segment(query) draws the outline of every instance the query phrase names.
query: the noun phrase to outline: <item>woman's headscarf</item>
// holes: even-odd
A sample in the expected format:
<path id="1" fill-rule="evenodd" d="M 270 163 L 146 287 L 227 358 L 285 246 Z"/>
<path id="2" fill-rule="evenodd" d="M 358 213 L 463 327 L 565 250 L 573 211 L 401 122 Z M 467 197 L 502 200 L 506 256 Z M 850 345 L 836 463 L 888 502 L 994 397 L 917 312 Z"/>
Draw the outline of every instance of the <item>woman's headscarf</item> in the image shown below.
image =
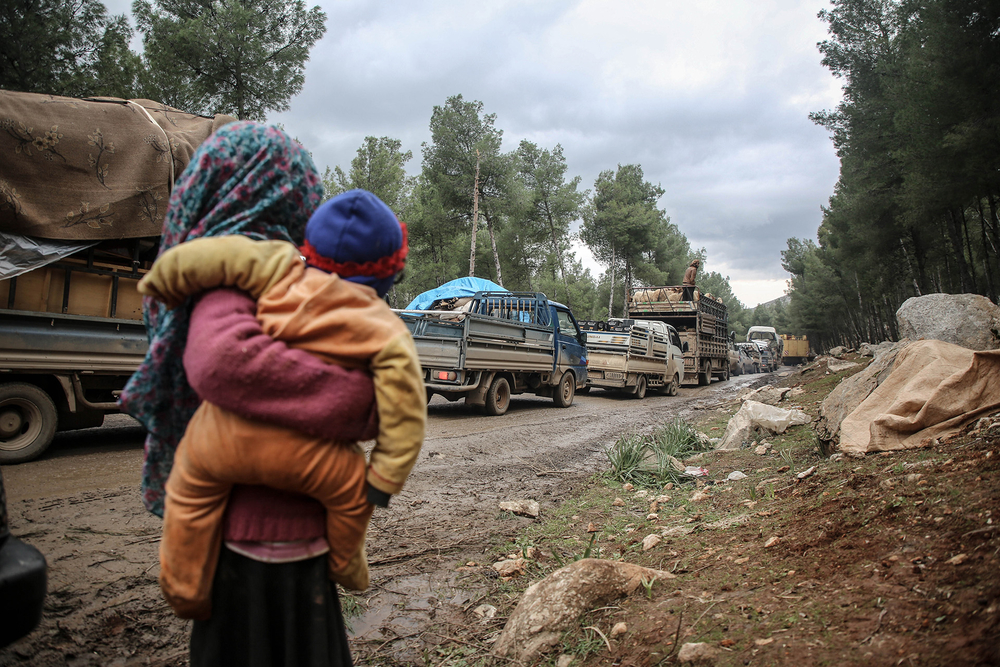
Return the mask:
<path id="1" fill-rule="evenodd" d="M 309 153 L 280 129 L 249 122 L 237 122 L 221 128 L 200 146 L 173 188 L 161 238 L 160 253 L 189 239 L 238 234 L 260 239 L 279 239 L 301 244 L 306 222 L 322 200 L 322 185 Z M 174 452 L 201 400 L 188 383 L 182 362 L 188 331 L 191 303 L 170 311 L 157 301 L 144 298 L 144 316 L 150 343 L 147 355 L 126 386 L 119 401 L 122 409 L 140 421 L 147 429 L 141 495 L 148 510 L 162 517 L 164 486 L 172 465 Z"/>

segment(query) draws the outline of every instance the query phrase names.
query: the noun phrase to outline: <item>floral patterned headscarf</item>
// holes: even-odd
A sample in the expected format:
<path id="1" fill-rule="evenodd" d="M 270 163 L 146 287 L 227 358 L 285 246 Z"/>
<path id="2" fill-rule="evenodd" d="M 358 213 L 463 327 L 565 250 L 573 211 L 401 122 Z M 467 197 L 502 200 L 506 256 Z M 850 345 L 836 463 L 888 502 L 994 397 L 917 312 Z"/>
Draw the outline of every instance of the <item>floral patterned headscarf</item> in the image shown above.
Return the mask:
<path id="1" fill-rule="evenodd" d="M 240 234 L 261 240 L 278 239 L 301 244 L 306 223 L 322 200 L 322 185 L 309 153 L 280 129 L 249 122 L 237 122 L 221 128 L 200 146 L 174 186 L 164 224 L 159 253 L 192 238 Z M 149 511 L 162 517 L 165 484 L 173 463 L 174 452 L 201 400 L 189 384 L 181 361 L 187 338 L 191 304 L 172 310 L 147 297 L 143 309 L 150 345 L 144 361 L 130 379 L 119 400 L 123 410 L 140 421 L 148 429 L 142 480 L 142 500 Z"/>

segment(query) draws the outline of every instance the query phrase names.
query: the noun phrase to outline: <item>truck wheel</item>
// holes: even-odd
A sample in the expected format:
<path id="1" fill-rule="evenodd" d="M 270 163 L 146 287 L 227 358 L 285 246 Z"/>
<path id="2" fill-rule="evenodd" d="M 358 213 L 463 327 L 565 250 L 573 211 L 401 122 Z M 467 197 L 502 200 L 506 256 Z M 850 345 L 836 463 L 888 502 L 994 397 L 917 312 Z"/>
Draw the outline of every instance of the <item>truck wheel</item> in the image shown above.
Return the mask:
<path id="1" fill-rule="evenodd" d="M 698 375 L 698 384 L 701 386 L 708 386 L 711 382 L 711 368 L 709 364 L 705 364 L 702 368 Z"/>
<path id="2" fill-rule="evenodd" d="M 731 375 L 731 370 L 728 365 L 727 365 L 724 370 L 723 381 L 727 381 L 730 379 Z"/>
<path id="3" fill-rule="evenodd" d="M 645 399 L 647 388 L 647 381 L 644 375 L 639 375 L 636 385 L 631 394 L 633 398 L 640 400 Z"/>
<path id="4" fill-rule="evenodd" d="M 509 384 L 506 378 L 501 376 L 494 378 L 486 395 L 485 400 L 485 410 L 488 415 L 498 416 L 505 414 L 509 407 L 511 394 Z"/>
<path id="5" fill-rule="evenodd" d="M 672 396 L 676 396 L 679 391 L 679 387 L 681 383 L 681 379 L 679 374 L 675 374 L 672 381 L 668 386 L 666 391 L 667 395 Z"/>
<path id="6" fill-rule="evenodd" d="M 563 375 L 553 393 L 553 400 L 557 407 L 567 408 L 572 404 L 575 394 L 575 380 L 573 374 L 568 371 Z"/>
<path id="7" fill-rule="evenodd" d="M 50 444 L 56 431 L 58 416 L 55 405 L 50 397 L 38 387 L 25 383 L 9 383 L 0 385 L 0 463 L 5 464 L 19 463 L 31 460 L 41 455 Z"/>

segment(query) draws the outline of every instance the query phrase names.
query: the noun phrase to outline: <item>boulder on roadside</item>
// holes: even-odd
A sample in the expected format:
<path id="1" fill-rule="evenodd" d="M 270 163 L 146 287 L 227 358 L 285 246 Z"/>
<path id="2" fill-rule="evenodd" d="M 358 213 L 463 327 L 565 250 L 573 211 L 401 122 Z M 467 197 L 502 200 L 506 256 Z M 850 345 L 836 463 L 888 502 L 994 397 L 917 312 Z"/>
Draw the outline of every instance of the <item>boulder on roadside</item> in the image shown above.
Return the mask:
<path id="1" fill-rule="evenodd" d="M 875 357 L 892 347 L 894 341 L 884 341 L 876 345 L 871 344 L 866 342 L 861 344 L 858 350 L 859 356 L 871 357 Z"/>
<path id="2" fill-rule="evenodd" d="M 847 348 L 843 346 L 837 346 L 828 350 L 828 355 L 833 356 L 838 356 L 843 354 L 847 352 Z"/>
<path id="3" fill-rule="evenodd" d="M 492 652 L 496 657 L 506 657 L 518 662 L 530 662 L 546 651 L 557 646 L 563 631 L 578 619 L 582 613 L 636 591 L 644 582 L 677 578 L 673 574 L 628 563 L 596 559 L 582 559 L 552 573 L 526 590 L 520 602 L 511 614 Z"/>
<path id="4" fill-rule="evenodd" d="M 768 384 L 753 390 L 748 391 L 740 396 L 740 401 L 743 402 L 749 400 L 774 406 L 781 402 L 786 395 L 791 391 L 791 388 L 779 388 Z"/>
<path id="5" fill-rule="evenodd" d="M 858 366 L 859 364 L 856 362 L 836 360 L 830 360 L 827 365 L 828 369 L 831 373 L 838 373 Z"/>
<path id="6" fill-rule="evenodd" d="M 900 336 L 912 339 L 933 339 L 940 340 L 978 351 L 1000 349 L 1000 308 L 985 297 L 974 294 L 930 294 L 907 299 L 896 312 Z"/>
<path id="7" fill-rule="evenodd" d="M 739 410 L 730 420 L 718 449 L 727 450 L 740 449 L 744 443 L 749 440 L 754 428 L 758 427 L 766 429 L 771 432 L 782 433 L 790 426 L 809 423 L 810 419 L 808 415 L 800 410 L 789 410 L 753 401 L 747 399 Z"/>
<path id="8" fill-rule="evenodd" d="M 869 365 L 862 371 L 841 381 L 820 405 L 820 417 L 816 430 L 825 456 L 833 453 L 839 440 L 840 425 L 847 416 L 856 409 L 889 374 L 898 353 L 909 344 L 910 340 L 904 339 L 881 351 Z"/>

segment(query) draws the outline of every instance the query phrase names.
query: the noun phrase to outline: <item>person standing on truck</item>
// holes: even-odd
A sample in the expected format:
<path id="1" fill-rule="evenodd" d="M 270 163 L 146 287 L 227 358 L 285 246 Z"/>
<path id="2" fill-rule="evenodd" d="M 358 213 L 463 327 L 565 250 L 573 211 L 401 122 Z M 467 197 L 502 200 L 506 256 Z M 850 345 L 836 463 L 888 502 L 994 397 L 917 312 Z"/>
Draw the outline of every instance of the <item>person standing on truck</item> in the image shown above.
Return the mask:
<path id="1" fill-rule="evenodd" d="M 174 311 L 151 299 L 144 300 L 144 313 L 150 337 L 150 352 L 123 392 L 120 406 L 148 428 L 142 484 L 142 501 L 152 513 L 163 516 L 164 485 L 171 469 L 174 451 L 202 398 L 251 418 L 328 438 L 367 440 L 377 433 L 373 383 L 366 372 L 332 365 L 265 335 L 255 316 L 256 302 L 238 289 L 216 289 Z M 222 548 L 212 589 L 213 619 L 194 622 L 191 638 L 191 665 L 245 665 L 259 667 L 281 664 L 352 665 L 336 587 L 329 581 L 323 505 L 306 496 L 255 486 L 237 486 L 231 494 L 223 528 L 225 543 L 256 547 L 250 556 Z M 165 250 L 189 239 L 239 233 L 257 239 L 302 240 L 305 223 L 322 199 L 322 184 L 308 153 L 283 131 L 242 121 L 220 129 L 199 148 L 175 185 L 164 224 L 161 249 Z"/>
<path id="2" fill-rule="evenodd" d="M 682 287 L 683 291 L 682 300 L 687 301 L 693 301 L 696 284 L 696 276 L 700 263 L 700 259 L 694 259 L 686 270 L 682 282 Z"/>
<path id="3" fill-rule="evenodd" d="M 334 197 L 318 209 L 305 228 L 306 242 L 299 248 L 282 241 L 255 241 L 239 235 L 197 239 L 166 250 L 139 284 L 139 291 L 176 308 L 193 294 L 221 286 L 238 286 L 257 298 L 257 316 L 267 333 L 336 364 L 367 367 L 374 377 L 380 427 L 366 477 L 364 452 L 356 443 L 327 440 L 277 426 L 262 434 L 260 423 L 203 401 L 177 449 L 167 488 L 160 581 L 165 597 L 180 617 L 205 618 L 210 616 L 209 592 L 219 543 L 219 529 L 228 491 L 234 483 L 253 483 L 307 493 L 326 505 L 331 579 L 348 589 L 365 590 L 369 584 L 363 540 L 373 505 L 387 507 L 390 495 L 400 492 L 420 450 L 427 413 L 422 372 L 410 332 L 383 300 L 404 265 L 407 252 L 405 227 L 385 204 L 369 191 L 353 190 Z"/>

